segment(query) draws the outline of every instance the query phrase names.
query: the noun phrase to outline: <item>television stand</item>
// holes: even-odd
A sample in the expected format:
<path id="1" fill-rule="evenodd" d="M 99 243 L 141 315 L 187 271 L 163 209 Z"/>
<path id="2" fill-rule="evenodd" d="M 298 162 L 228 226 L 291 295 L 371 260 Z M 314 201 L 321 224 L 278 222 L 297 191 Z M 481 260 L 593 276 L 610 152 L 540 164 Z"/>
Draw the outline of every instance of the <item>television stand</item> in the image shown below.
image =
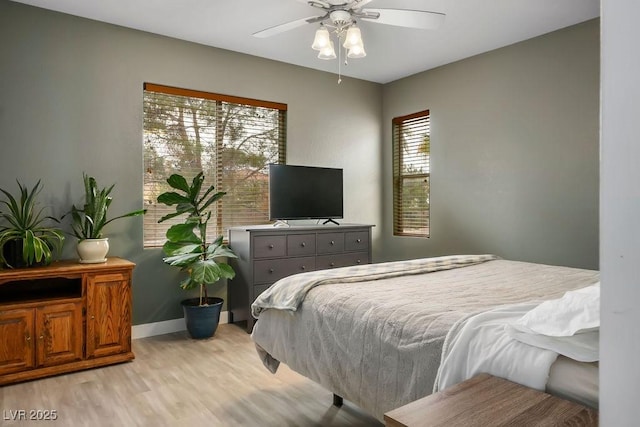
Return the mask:
<path id="1" fill-rule="evenodd" d="M 321 224 L 324 225 L 325 225 L 329 223 L 332 223 L 336 225 L 339 225 L 339 223 L 332 219 L 328 219 Z"/>

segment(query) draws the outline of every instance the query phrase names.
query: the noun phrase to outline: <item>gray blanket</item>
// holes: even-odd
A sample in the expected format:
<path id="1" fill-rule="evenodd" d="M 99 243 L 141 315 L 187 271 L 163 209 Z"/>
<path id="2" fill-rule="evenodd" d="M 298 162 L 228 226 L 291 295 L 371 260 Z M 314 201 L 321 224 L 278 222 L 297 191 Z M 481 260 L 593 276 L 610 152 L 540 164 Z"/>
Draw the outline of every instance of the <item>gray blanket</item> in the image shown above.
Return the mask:
<path id="1" fill-rule="evenodd" d="M 441 356 L 442 345 L 447 332 L 456 321 L 468 315 L 502 305 L 560 297 L 565 291 L 590 285 L 598 281 L 598 272 L 594 271 L 502 260 L 494 260 L 459 268 L 366 281 L 340 282 L 309 287 L 304 298 L 294 311 L 277 309 L 258 310 L 259 318 L 252 335 L 265 366 L 275 371 L 279 361 L 382 419 L 385 412 L 431 393 Z"/>

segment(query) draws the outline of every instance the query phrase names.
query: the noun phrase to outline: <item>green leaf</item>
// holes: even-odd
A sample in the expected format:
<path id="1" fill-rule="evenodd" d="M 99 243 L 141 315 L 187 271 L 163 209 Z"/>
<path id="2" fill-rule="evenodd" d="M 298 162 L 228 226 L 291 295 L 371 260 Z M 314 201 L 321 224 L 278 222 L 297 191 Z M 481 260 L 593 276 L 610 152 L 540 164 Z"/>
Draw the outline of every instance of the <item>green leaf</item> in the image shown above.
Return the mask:
<path id="1" fill-rule="evenodd" d="M 189 196 L 192 201 L 196 201 L 200 192 L 202 184 L 204 180 L 204 175 L 202 171 L 201 171 L 193 178 L 191 187 L 190 188 L 188 192 Z"/>
<path id="2" fill-rule="evenodd" d="M 185 178 L 178 174 L 173 174 L 167 179 L 167 183 L 173 188 L 177 189 L 182 190 L 187 194 L 189 194 L 189 186 Z"/>
<path id="3" fill-rule="evenodd" d="M 196 253 L 201 254 L 201 244 L 192 244 L 181 242 L 176 242 L 166 241 L 163 247 L 163 251 L 165 255 L 170 256 L 187 253 Z"/>
<path id="4" fill-rule="evenodd" d="M 175 192 L 165 192 L 158 196 L 157 201 L 164 204 L 169 206 L 181 203 L 191 204 L 191 200 L 188 198 Z"/>
<path id="5" fill-rule="evenodd" d="M 224 278 L 229 279 L 233 279 L 235 276 L 235 272 L 233 268 L 229 265 L 225 263 L 217 263 L 220 268 L 222 274 L 220 275 Z"/>
<path id="6" fill-rule="evenodd" d="M 200 258 L 201 254 L 182 254 L 180 255 L 171 256 L 163 258 L 164 262 L 173 266 L 185 267 L 188 266 Z"/>
<path id="7" fill-rule="evenodd" d="M 207 208 L 213 203 L 220 199 L 221 198 L 225 195 L 226 195 L 226 192 L 220 192 L 216 193 L 208 199 L 205 203 L 201 208 L 201 210 L 203 210 Z"/>
<path id="8" fill-rule="evenodd" d="M 201 243 L 201 241 L 194 232 L 195 224 L 187 223 L 183 224 L 176 224 L 170 227 L 166 232 L 166 236 L 169 241 L 176 242 L 182 242 Z"/>
<path id="9" fill-rule="evenodd" d="M 207 254 L 207 258 L 227 257 L 228 258 L 238 258 L 236 254 L 230 249 L 226 246 L 222 245 L 218 246 L 212 245 L 208 249 Z"/>

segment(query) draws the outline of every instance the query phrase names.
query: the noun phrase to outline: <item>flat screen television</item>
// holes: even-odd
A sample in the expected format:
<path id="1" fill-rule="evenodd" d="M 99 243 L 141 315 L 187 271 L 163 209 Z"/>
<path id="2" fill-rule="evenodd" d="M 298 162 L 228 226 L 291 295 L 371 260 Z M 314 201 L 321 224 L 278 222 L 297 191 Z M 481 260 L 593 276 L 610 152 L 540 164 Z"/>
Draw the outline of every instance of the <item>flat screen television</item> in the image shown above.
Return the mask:
<path id="1" fill-rule="evenodd" d="M 332 219 L 343 218 L 343 169 L 277 164 L 269 164 L 269 214 L 271 220 L 320 219 Z"/>

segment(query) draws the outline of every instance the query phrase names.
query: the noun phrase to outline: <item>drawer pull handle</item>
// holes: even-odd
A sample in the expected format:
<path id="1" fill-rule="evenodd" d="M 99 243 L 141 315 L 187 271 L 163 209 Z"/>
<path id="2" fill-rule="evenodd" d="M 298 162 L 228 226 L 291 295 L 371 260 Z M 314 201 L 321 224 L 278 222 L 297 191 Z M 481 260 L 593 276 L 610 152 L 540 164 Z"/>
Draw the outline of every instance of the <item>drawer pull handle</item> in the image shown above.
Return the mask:
<path id="1" fill-rule="evenodd" d="M 301 242 L 301 245 L 299 246 L 304 247 L 306 246 L 306 243 L 305 242 Z"/>
<path id="2" fill-rule="evenodd" d="M 357 239 L 356 241 L 357 243 L 361 243 L 361 239 Z"/>
<path id="3" fill-rule="evenodd" d="M 335 245 L 335 243 L 332 239 L 332 241 L 330 241 L 330 245 Z"/>
<path id="4" fill-rule="evenodd" d="M 269 249 L 273 249 L 274 247 L 273 243 L 272 245 L 271 243 L 268 247 Z"/>
<path id="5" fill-rule="evenodd" d="M 269 269 L 269 273 L 273 273 L 275 271 L 273 269 Z"/>
<path id="6" fill-rule="evenodd" d="M 26 335 L 25 338 L 27 342 L 30 342 L 31 338 L 29 335 Z"/>
<path id="7" fill-rule="evenodd" d="M 43 334 L 42 336 L 41 334 L 39 337 L 40 340 L 43 340 L 44 338 Z"/>

